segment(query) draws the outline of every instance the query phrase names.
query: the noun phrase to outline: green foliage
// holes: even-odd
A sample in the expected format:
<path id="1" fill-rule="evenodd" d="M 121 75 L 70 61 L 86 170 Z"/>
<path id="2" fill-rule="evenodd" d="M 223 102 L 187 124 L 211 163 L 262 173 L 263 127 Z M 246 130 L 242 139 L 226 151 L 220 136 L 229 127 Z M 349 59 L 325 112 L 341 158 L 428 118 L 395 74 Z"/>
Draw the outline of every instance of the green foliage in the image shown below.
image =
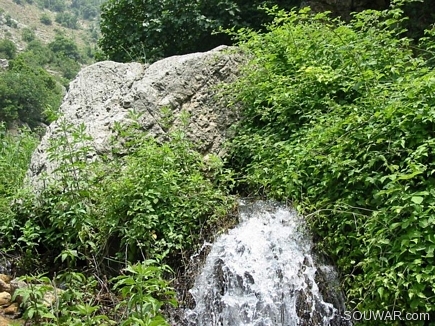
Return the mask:
<path id="1" fill-rule="evenodd" d="M 321 245 L 337 262 L 345 276 L 345 283 L 350 304 L 360 310 L 386 309 L 408 311 L 433 311 L 435 306 L 435 268 L 433 264 L 435 245 L 434 220 L 435 194 L 434 189 L 435 112 L 435 73 L 432 68 L 433 52 L 430 58 L 414 56 L 410 39 L 401 37 L 402 9 L 397 5 L 386 12 L 366 11 L 355 15 L 349 24 L 331 19 L 325 14 L 311 15 L 308 9 L 289 13 L 274 11 L 275 19 L 264 35 L 244 29 L 238 35 L 241 46 L 252 58 L 239 82 L 231 86 L 231 93 L 237 92 L 234 100 L 243 103 L 245 117 L 238 129 L 239 133 L 232 144 L 232 163 L 238 170 L 243 181 L 240 187 L 252 192 L 259 191 L 277 199 L 290 199 L 309 217 L 314 231 L 322 241 Z M 425 49 L 431 49 L 435 44 L 432 31 L 424 41 Z"/>
<path id="2" fill-rule="evenodd" d="M 41 66 L 43 67 L 53 61 L 55 56 L 53 52 L 45 45 L 41 41 L 37 40 L 33 40 L 27 44 L 26 51 L 20 55 L 26 58 L 26 63 L 27 61 L 30 65 L 37 66 Z"/>
<path id="3" fill-rule="evenodd" d="M 12 41 L 7 39 L 4 39 L 0 40 L 0 58 L 11 59 L 12 59 L 15 57 L 17 50 L 15 43 Z"/>
<path id="4" fill-rule="evenodd" d="M 23 318 L 35 325 L 93 326 L 98 325 L 141 325 L 145 326 L 160 325 L 169 325 L 161 314 L 161 309 L 165 304 L 176 305 L 175 294 L 174 290 L 169 286 L 169 282 L 163 278 L 163 274 L 172 273 L 171 269 L 166 265 L 154 260 L 149 260 L 133 265 L 129 265 L 123 270 L 125 274 L 112 279 L 108 283 L 98 282 L 95 277 L 86 277 L 83 273 L 71 272 L 62 273 L 53 279 L 43 275 L 31 276 L 25 276 L 20 279 L 26 282 L 27 286 L 17 289 L 14 294 L 14 298 L 21 296 L 24 310 Z M 116 309 L 110 309 L 104 315 L 102 303 L 98 298 L 103 293 L 111 300 L 110 304 L 116 304 Z M 110 283 L 114 283 L 112 292 L 108 292 Z M 118 293 L 122 297 L 119 301 L 115 298 Z M 63 285 L 64 289 L 58 289 L 58 284 Z"/>
<path id="5" fill-rule="evenodd" d="M 66 10 L 67 6 L 65 2 L 65 0 L 36 0 L 36 2 L 40 7 L 51 10 L 52 11 L 58 12 L 62 12 Z"/>
<path id="6" fill-rule="evenodd" d="M 115 281 L 114 290 L 118 290 L 122 298 L 119 304 L 116 306 L 117 310 L 127 309 L 126 318 L 119 325 L 124 326 L 133 325 L 150 326 L 154 325 L 169 326 L 165 319 L 161 313 L 161 309 L 165 303 L 173 306 L 177 306 L 176 295 L 175 291 L 169 287 L 168 283 L 164 278 L 164 274 L 173 273 L 169 266 L 163 265 L 158 261 L 154 260 L 146 260 L 143 262 L 135 265 L 129 266 L 123 270 L 124 274 L 112 279 Z"/>
<path id="7" fill-rule="evenodd" d="M 28 130 L 24 129 L 20 131 L 15 135 L 8 132 L 4 123 L 0 123 L 0 215 L 6 218 L 12 215 L 11 209 L 11 201 L 22 185 L 22 181 L 24 177 L 30 161 L 31 155 L 37 144 L 37 140 L 35 136 L 31 134 Z M 7 226 L 5 224 L 0 225 L 0 232 L 3 236 L 3 241 L 9 231 L 3 228 Z"/>
<path id="8" fill-rule="evenodd" d="M 74 29 L 78 29 L 78 21 L 77 16 L 74 15 L 68 12 L 60 12 L 56 14 L 55 21 L 64 27 Z"/>
<path id="9" fill-rule="evenodd" d="M 15 217 L 2 222 L 7 226 L 9 243 L 29 256 L 44 247 L 43 257 L 52 265 L 54 259 L 73 268 L 80 261 L 85 260 L 100 264 L 108 257 L 134 261 L 142 257 L 152 258 L 163 254 L 173 259 L 184 251 L 191 250 L 200 238 L 205 236 L 201 233 L 224 217 L 233 204 L 233 200 L 224 184 L 231 176 L 217 157 L 205 162 L 186 139 L 181 131 L 169 136 L 168 143 L 160 144 L 134 126 L 128 128 L 118 127 L 119 139 L 128 139 L 128 151 L 118 158 L 116 152 L 110 159 L 90 162 L 88 158 L 95 155 L 84 125 L 75 127 L 61 122 L 56 138 L 52 138 L 47 158 L 56 164 L 56 168 L 44 181 L 45 186 L 38 195 L 24 194 L 20 200 L 21 204 L 14 207 Z"/>
<path id="10" fill-rule="evenodd" d="M 28 28 L 24 28 L 21 33 L 22 39 L 22 40 L 26 42 L 30 42 L 34 40 L 35 40 L 36 36 L 34 31 L 33 30 Z"/>
<path id="11" fill-rule="evenodd" d="M 105 0 L 73 0 L 71 3 L 71 9 L 75 12 L 77 16 L 81 17 L 86 20 L 91 20 L 99 16 L 100 12 L 100 7 L 104 1 Z"/>
<path id="12" fill-rule="evenodd" d="M 70 80 L 74 78 L 80 69 L 80 64 L 83 60 L 76 43 L 62 34 L 57 34 L 54 40 L 47 45 L 36 39 L 33 31 L 29 29 L 23 29 L 22 36 L 28 43 L 25 51 L 20 53 L 16 58 L 16 47 L 12 41 L 6 40 L 0 41 L 0 57 L 13 58 L 16 59 L 9 62 L 9 69 L 0 71 L 0 121 L 4 121 L 10 124 L 15 121 L 28 123 L 31 128 L 38 126 L 40 122 L 47 122 L 47 118 L 44 113 L 50 107 L 52 111 L 58 108 L 63 94 L 61 83 L 67 86 Z M 62 77 L 50 75 L 43 67 L 59 72 Z"/>
<path id="13" fill-rule="evenodd" d="M 5 15 L 6 25 L 13 28 L 17 28 L 18 26 L 16 21 L 12 19 L 11 15 L 9 14 L 7 14 Z"/>
<path id="14" fill-rule="evenodd" d="M 125 167 L 108 183 L 106 200 L 107 216 L 114 224 L 118 225 L 117 231 L 121 240 L 121 246 L 126 246 L 133 257 L 141 253 L 147 257 L 152 257 L 156 254 L 178 252 L 191 249 L 198 241 L 202 235 L 201 230 L 206 229 L 212 224 L 223 218 L 232 204 L 232 200 L 226 194 L 227 190 L 213 183 L 222 178 L 229 180 L 232 176 L 218 164 L 213 165 L 205 163 L 200 154 L 193 150 L 192 144 L 186 140 L 184 132 L 180 131 L 171 134 L 168 142 L 160 144 L 150 137 L 138 134 L 138 130 L 132 126 L 127 130 L 120 130 L 120 137 L 130 139 L 128 145 L 130 152 L 124 163 Z"/>
<path id="15" fill-rule="evenodd" d="M 21 122 L 26 123 L 32 128 L 37 127 L 40 122 L 44 121 L 43 112 L 48 104 L 54 107 L 58 107 L 62 96 L 62 91 L 52 76 L 47 73 L 44 69 L 33 66 L 27 62 L 25 55 L 20 55 L 15 59 L 9 62 L 10 68 L 6 71 L 0 72 L 0 121 L 4 121 L 10 123 L 19 119 Z"/>
<path id="16" fill-rule="evenodd" d="M 81 60 L 80 53 L 78 49 L 77 44 L 71 39 L 62 34 L 57 34 L 52 42 L 50 42 L 48 46 L 55 54 L 69 58 L 73 60 L 79 61 Z"/>
<path id="17" fill-rule="evenodd" d="M 40 22 L 44 24 L 45 25 L 52 25 L 52 20 L 49 14 L 45 13 L 43 13 L 40 18 Z"/>
<path id="18" fill-rule="evenodd" d="M 268 18 L 263 12 L 257 8 L 263 1 L 220 0 L 204 1 L 173 0 L 169 1 L 135 0 L 109 0 L 102 5 L 101 22 L 100 26 L 102 35 L 99 45 L 105 56 L 112 60 L 119 61 L 154 61 L 163 57 L 191 52 L 208 50 L 222 44 L 230 44 L 231 40 L 226 34 L 213 33 L 222 27 L 226 28 L 247 26 L 259 29 Z M 290 8 L 300 3 L 300 1 L 287 1 L 283 8 Z M 283 3 L 279 1 L 268 1 L 272 4 Z"/>

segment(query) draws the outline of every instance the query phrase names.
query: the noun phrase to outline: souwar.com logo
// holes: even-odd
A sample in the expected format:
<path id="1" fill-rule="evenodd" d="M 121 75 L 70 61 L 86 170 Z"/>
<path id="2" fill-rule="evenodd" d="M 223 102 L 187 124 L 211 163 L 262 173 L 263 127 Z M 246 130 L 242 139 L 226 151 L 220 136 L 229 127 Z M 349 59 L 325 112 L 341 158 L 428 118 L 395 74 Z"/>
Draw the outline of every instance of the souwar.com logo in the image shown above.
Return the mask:
<path id="1" fill-rule="evenodd" d="M 345 311 L 343 316 L 346 321 L 399 321 L 430 321 L 430 313 L 413 313 L 398 311 L 372 311 L 368 310 L 363 312 L 357 311 Z"/>

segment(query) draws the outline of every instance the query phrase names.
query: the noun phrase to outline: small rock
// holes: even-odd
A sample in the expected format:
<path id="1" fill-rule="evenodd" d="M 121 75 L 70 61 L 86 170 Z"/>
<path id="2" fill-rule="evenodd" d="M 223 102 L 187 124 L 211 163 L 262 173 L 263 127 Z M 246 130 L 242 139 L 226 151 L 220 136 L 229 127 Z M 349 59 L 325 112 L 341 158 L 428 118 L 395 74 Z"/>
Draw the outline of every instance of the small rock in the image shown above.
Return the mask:
<path id="1" fill-rule="evenodd" d="M 24 288 L 28 286 L 27 283 L 18 279 L 14 279 L 10 281 L 10 285 L 13 293 L 16 289 L 20 288 Z"/>
<path id="2" fill-rule="evenodd" d="M 62 294 L 63 290 L 57 289 L 57 288 L 53 291 L 49 291 L 45 293 L 43 299 L 43 303 L 46 307 L 50 308 L 58 299 L 61 294 Z"/>
<path id="3" fill-rule="evenodd" d="M 11 325 L 12 321 L 4 317 L 3 318 L 0 314 L 0 326 L 6 326 Z"/>
<path id="4" fill-rule="evenodd" d="M 11 296 L 11 294 L 7 292 L 0 292 L 0 306 L 1 306 L 5 305 L 10 304 Z"/>
<path id="5" fill-rule="evenodd" d="M 0 281 L 0 292 L 6 292 L 11 293 L 11 288 L 10 284 L 9 284 L 3 280 L 1 278 Z"/>
<path id="6" fill-rule="evenodd" d="M 10 294 L 13 296 L 16 289 L 20 288 L 24 288 L 28 286 L 24 281 L 21 281 L 17 279 L 13 279 L 10 283 L 11 289 Z M 21 296 L 17 296 L 14 300 L 19 303 L 23 302 L 22 301 L 22 297 Z"/>
<path id="7" fill-rule="evenodd" d="M 9 63 L 7 59 L 0 59 L 0 69 L 5 69 L 5 70 L 9 67 Z"/>
<path id="8" fill-rule="evenodd" d="M 7 275 L 3 274 L 0 274 L 0 280 L 1 280 L 7 283 L 10 283 L 11 279 L 11 277 Z"/>
<path id="9" fill-rule="evenodd" d="M 19 308 L 19 304 L 15 302 L 16 303 L 13 303 L 4 309 L 4 314 L 9 315 L 14 315 L 18 314 Z"/>

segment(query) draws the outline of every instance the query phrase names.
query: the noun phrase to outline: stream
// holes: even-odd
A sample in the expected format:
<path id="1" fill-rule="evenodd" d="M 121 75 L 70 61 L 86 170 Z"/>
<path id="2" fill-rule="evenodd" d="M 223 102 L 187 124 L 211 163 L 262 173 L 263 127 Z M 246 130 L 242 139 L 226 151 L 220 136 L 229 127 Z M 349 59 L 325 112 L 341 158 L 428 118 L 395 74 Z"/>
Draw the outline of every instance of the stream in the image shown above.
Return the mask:
<path id="1" fill-rule="evenodd" d="M 324 263 L 312 253 L 313 244 L 310 234 L 306 231 L 303 218 L 291 209 L 273 202 L 258 201 L 254 202 L 241 201 L 239 209 L 239 225 L 226 234 L 219 236 L 212 245 L 204 266 L 197 277 L 194 286 L 190 291 L 196 303 L 195 309 L 185 311 L 185 321 L 188 326 L 243 326 L 350 325 L 342 316 L 345 310 L 344 298 L 339 290 L 339 283 L 336 271 L 332 266 Z"/>

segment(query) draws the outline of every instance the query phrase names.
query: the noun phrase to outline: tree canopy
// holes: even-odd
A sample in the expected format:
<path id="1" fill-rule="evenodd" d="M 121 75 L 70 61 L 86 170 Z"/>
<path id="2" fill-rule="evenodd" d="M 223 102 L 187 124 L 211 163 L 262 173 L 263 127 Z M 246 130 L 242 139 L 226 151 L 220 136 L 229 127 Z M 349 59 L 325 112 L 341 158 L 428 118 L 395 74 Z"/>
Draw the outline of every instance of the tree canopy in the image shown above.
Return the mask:
<path id="1" fill-rule="evenodd" d="M 102 36 L 99 41 L 99 45 L 103 53 L 103 57 L 120 62 L 137 61 L 151 62 L 164 57 L 192 52 L 209 50 L 219 45 L 232 43 L 231 38 L 225 33 L 215 33 L 221 28 L 235 28 L 249 27 L 256 29 L 261 29 L 263 24 L 269 20 L 268 15 L 258 6 L 266 5 L 270 6 L 275 5 L 287 9 L 299 5 L 300 1 L 295 0 L 283 2 L 274 0 L 266 1 L 256 0 L 252 1 L 240 0 L 202 0 L 198 1 L 182 0 L 109 0 L 102 6 L 101 21 L 100 25 Z"/>

